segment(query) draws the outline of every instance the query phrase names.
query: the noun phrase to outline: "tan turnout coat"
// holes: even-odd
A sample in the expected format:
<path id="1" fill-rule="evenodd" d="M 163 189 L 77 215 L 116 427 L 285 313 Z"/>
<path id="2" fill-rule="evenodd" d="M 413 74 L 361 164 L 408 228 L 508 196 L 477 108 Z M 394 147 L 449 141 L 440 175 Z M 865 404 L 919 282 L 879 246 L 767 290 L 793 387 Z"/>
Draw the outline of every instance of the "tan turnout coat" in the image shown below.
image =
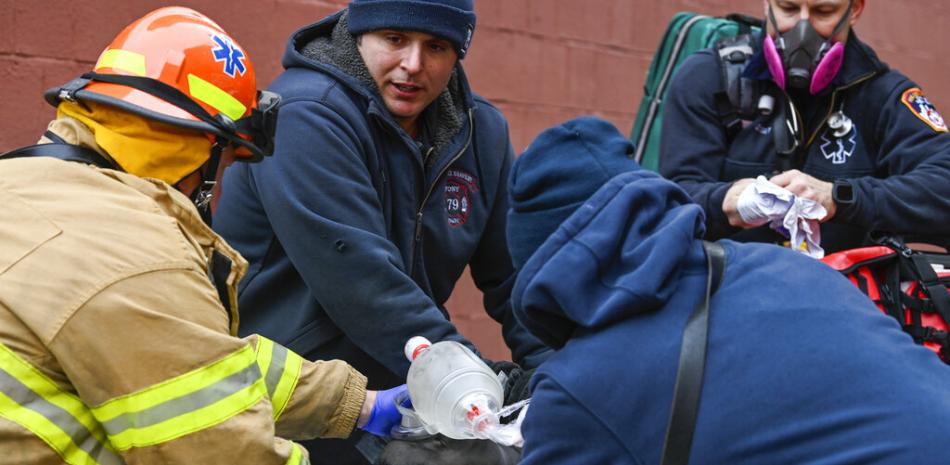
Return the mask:
<path id="1" fill-rule="evenodd" d="M 188 199 L 168 184 L 78 163 L 40 157 L 0 161 L 0 462 L 7 464 L 64 464 L 69 459 L 81 463 L 122 464 L 269 464 L 306 463 L 306 452 L 289 440 L 348 436 L 356 422 L 365 394 L 365 377 L 341 361 L 309 363 L 260 337 L 237 338 L 236 284 L 246 270 L 246 262 L 202 221 Z M 226 285 L 232 315 L 226 311 L 208 274 L 214 250 L 231 262 Z M 226 377 L 213 371 L 241 359 L 243 372 Z M 223 388 L 239 389 L 244 402 L 219 392 Z M 280 368 L 280 356 L 289 367 L 296 361 L 298 371 Z M 284 373 L 284 385 L 274 386 Z M 256 355 L 258 364 L 246 362 Z"/>

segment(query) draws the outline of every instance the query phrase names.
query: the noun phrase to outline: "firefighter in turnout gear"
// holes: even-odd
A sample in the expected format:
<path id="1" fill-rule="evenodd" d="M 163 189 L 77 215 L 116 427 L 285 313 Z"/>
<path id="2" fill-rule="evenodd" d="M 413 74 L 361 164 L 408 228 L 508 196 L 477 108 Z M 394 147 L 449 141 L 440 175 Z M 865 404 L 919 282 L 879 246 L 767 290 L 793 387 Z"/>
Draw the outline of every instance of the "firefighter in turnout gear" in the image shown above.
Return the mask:
<path id="1" fill-rule="evenodd" d="M 261 336 L 237 337 L 236 285 L 246 270 L 246 261 L 208 226 L 221 173 L 231 161 L 256 161 L 269 154 L 277 96 L 257 91 L 253 66 L 242 48 L 212 20 L 188 8 L 157 9 L 128 26 L 101 54 L 94 70 L 48 93 L 47 100 L 57 106 L 57 115 L 38 145 L 11 151 L 0 158 L 0 399 L 0 462 L 12 464 L 309 464 L 306 450 L 291 441 L 323 437 L 347 437 L 356 426 L 381 435 L 400 419 L 391 398 L 402 389 L 366 391 L 366 378 L 343 361 L 311 362 Z"/>

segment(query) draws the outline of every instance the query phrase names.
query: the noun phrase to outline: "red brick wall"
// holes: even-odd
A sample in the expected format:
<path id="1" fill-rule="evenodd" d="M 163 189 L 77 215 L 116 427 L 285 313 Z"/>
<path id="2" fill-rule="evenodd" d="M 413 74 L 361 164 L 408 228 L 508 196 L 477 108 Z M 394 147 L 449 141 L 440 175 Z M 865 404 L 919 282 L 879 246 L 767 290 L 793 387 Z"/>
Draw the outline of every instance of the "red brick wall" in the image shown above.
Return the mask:
<path id="1" fill-rule="evenodd" d="M 515 149 L 521 151 L 542 129 L 581 114 L 597 114 L 614 122 L 624 132 L 630 132 L 649 63 L 667 22 L 676 11 L 690 10 L 716 15 L 734 11 L 757 15 L 763 10 L 761 0 L 476 0 L 478 27 L 465 66 L 475 89 L 498 105 L 509 119 Z M 0 121 L 0 151 L 35 142 L 53 112 L 41 99 L 42 90 L 62 83 L 90 68 L 101 50 L 123 26 L 152 9 L 169 4 L 191 6 L 215 19 L 250 52 L 262 84 L 271 81 L 280 70 L 279 60 L 289 33 L 346 5 L 347 0 L 186 0 L 170 2 L 151 0 L 95 1 L 55 0 L 0 0 Z M 946 79 L 948 68 L 939 51 L 950 42 L 950 30 L 942 27 L 950 21 L 950 3 L 913 0 L 867 1 L 868 8 L 857 29 L 862 39 L 873 45 L 885 61 L 913 77 L 928 93 L 935 104 L 950 113 L 950 83 Z M 449 302 L 456 323 L 491 357 L 507 356 L 496 325 L 480 309 L 480 296 L 467 279 Z"/>

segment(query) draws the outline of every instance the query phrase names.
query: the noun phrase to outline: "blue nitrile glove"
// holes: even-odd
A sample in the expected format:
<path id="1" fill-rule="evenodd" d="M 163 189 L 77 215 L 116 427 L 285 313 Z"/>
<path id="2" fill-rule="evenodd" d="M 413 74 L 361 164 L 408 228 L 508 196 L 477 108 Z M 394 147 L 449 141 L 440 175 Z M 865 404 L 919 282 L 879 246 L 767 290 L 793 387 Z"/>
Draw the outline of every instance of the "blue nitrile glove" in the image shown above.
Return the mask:
<path id="1" fill-rule="evenodd" d="M 393 388 L 377 392 L 377 393 L 368 422 L 361 429 L 378 436 L 389 437 L 392 428 L 401 422 L 402 416 L 398 410 L 395 403 L 395 398 L 399 395 L 407 390 L 407 386 L 404 384 Z M 408 398 L 405 403 L 409 403 Z"/>

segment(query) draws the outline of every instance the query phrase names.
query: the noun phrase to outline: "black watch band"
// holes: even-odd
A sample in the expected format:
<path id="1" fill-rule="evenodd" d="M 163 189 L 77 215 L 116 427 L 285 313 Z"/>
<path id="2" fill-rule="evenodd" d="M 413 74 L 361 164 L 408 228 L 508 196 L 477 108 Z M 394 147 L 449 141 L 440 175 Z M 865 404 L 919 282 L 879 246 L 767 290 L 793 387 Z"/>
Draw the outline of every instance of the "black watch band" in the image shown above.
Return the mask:
<path id="1" fill-rule="evenodd" d="M 838 205 L 844 205 L 853 204 L 855 200 L 853 184 L 849 180 L 843 179 L 834 180 L 832 194 L 834 202 Z"/>

